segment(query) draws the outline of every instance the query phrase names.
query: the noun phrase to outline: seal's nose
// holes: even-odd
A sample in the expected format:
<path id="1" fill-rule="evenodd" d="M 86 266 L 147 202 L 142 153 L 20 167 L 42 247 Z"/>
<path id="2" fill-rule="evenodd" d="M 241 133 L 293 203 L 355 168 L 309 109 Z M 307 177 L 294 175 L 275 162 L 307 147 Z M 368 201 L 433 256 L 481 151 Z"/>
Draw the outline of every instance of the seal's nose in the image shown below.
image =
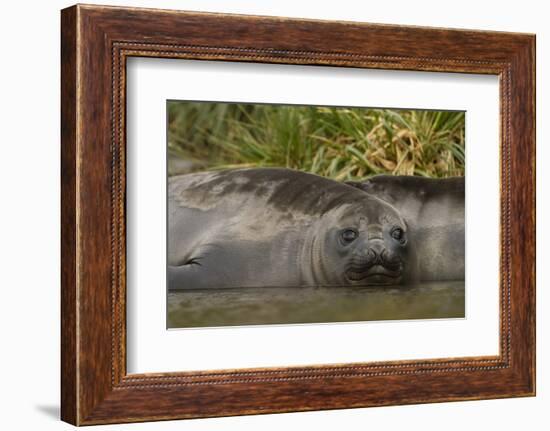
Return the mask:
<path id="1" fill-rule="evenodd" d="M 366 256 L 366 260 L 365 262 L 367 267 L 371 267 L 371 266 L 375 265 L 378 258 L 378 254 L 372 249 L 370 247 L 367 251 Z"/>
<path id="2" fill-rule="evenodd" d="M 385 250 L 384 241 L 376 239 L 369 242 L 369 244 L 366 255 L 367 255 L 367 262 L 369 266 L 381 263 L 381 257 Z"/>
<path id="3" fill-rule="evenodd" d="M 369 247 L 369 251 L 373 251 L 376 255 L 380 255 L 383 252 L 385 248 L 384 241 L 378 239 L 370 241 Z"/>
<path id="4" fill-rule="evenodd" d="M 393 271 L 401 271 L 403 268 L 403 263 L 401 259 L 398 255 L 394 254 L 389 250 L 385 246 L 383 241 L 377 241 L 376 243 L 372 244 L 370 250 L 369 248 L 368 254 L 372 253 L 372 254 L 376 255 L 376 259 L 374 261 L 371 265 L 377 264 L 383 266 L 386 270 Z"/>

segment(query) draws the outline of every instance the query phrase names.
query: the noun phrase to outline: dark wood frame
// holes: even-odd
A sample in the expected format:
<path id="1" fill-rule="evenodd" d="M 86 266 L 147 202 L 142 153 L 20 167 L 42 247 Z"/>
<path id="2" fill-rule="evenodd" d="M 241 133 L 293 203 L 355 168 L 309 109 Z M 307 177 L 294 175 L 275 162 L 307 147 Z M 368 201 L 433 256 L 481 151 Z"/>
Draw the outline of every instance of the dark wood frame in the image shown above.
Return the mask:
<path id="1" fill-rule="evenodd" d="M 78 5 L 62 11 L 61 41 L 62 173 L 62 232 L 61 419 L 77 425 L 359 407 L 535 395 L 535 35 L 276 18 Z M 501 170 L 500 352 L 498 356 L 278 368 L 127 375 L 125 363 L 125 61 L 132 56 L 336 66 L 364 68 L 492 74 L 500 76 Z"/>

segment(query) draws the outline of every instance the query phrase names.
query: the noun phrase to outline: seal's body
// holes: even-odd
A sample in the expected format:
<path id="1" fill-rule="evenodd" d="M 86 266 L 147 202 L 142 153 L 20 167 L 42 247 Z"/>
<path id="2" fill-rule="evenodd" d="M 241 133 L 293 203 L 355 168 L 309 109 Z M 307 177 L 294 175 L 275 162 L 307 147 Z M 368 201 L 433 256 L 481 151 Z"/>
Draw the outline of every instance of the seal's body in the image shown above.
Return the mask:
<path id="1" fill-rule="evenodd" d="M 400 215 L 391 205 L 356 188 L 315 175 L 281 168 L 259 168 L 197 173 L 170 178 L 168 189 L 168 277 L 170 290 L 211 288 L 278 286 L 297 286 L 378 285 L 410 283 L 416 279 L 416 264 L 414 250 L 408 239 L 407 225 Z"/>
<path id="2" fill-rule="evenodd" d="M 464 177 L 457 177 L 442 179 L 435 179 L 412 176 L 401 176 L 379 175 L 362 182 L 346 182 L 351 185 L 389 203 L 398 210 L 409 226 L 411 241 L 414 241 L 419 263 L 419 278 L 426 281 L 435 280 L 464 280 L 465 276 L 465 186 Z"/>

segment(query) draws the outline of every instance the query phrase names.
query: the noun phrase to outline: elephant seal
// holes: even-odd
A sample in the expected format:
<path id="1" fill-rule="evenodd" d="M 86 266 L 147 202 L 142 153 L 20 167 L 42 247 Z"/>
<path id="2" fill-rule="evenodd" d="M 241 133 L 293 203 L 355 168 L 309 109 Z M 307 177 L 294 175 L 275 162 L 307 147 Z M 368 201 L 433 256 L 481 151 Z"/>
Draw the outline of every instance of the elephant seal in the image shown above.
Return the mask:
<path id="1" fill-rule="evenodd" d="M 310 286 L 348 286 L 391 285 L 409 283 L 416 278 L 416 266 L 414 250 L 409 240 L 407 225 L 396 209 L 386 202 L 345 184 L 315 175 L 283 168 L 257 168 L 206 172 L 170 177 L 168 187 L 168 290 L 276 286 L 287 287 Z"/>
<path id="2" fill-rule="evenodd" d="M 456 177 L 439 179 L 411 176 L 378 175 L 364 181 L 346 183 L 387 202 L 396 208 L 409 225 L 411 239 L 414 243 L 418 255 L 419 271 L 419 280 L 426 281 L 465 280 L 465 177 Z"/>

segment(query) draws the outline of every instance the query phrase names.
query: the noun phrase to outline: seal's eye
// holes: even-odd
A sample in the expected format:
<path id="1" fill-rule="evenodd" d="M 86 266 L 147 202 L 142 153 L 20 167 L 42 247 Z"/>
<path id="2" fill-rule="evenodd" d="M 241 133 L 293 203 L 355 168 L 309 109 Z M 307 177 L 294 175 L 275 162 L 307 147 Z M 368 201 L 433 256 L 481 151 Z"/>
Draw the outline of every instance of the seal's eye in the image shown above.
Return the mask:
<path id="1" fill-rule="evenodd" d="M 350 243 L 355 240 L 358 236 L 358 232 L 352 229 L 346 229 L 341 233 L 341 237 L 344 243 Z"/>
<path id="2" fill-rule="evenodd" d="M 405 238 L 404 230 L 398 227 L 395 227 L 391 232 L 391 237 L 396 240 L 400 242 L 404 242 Z"/>

